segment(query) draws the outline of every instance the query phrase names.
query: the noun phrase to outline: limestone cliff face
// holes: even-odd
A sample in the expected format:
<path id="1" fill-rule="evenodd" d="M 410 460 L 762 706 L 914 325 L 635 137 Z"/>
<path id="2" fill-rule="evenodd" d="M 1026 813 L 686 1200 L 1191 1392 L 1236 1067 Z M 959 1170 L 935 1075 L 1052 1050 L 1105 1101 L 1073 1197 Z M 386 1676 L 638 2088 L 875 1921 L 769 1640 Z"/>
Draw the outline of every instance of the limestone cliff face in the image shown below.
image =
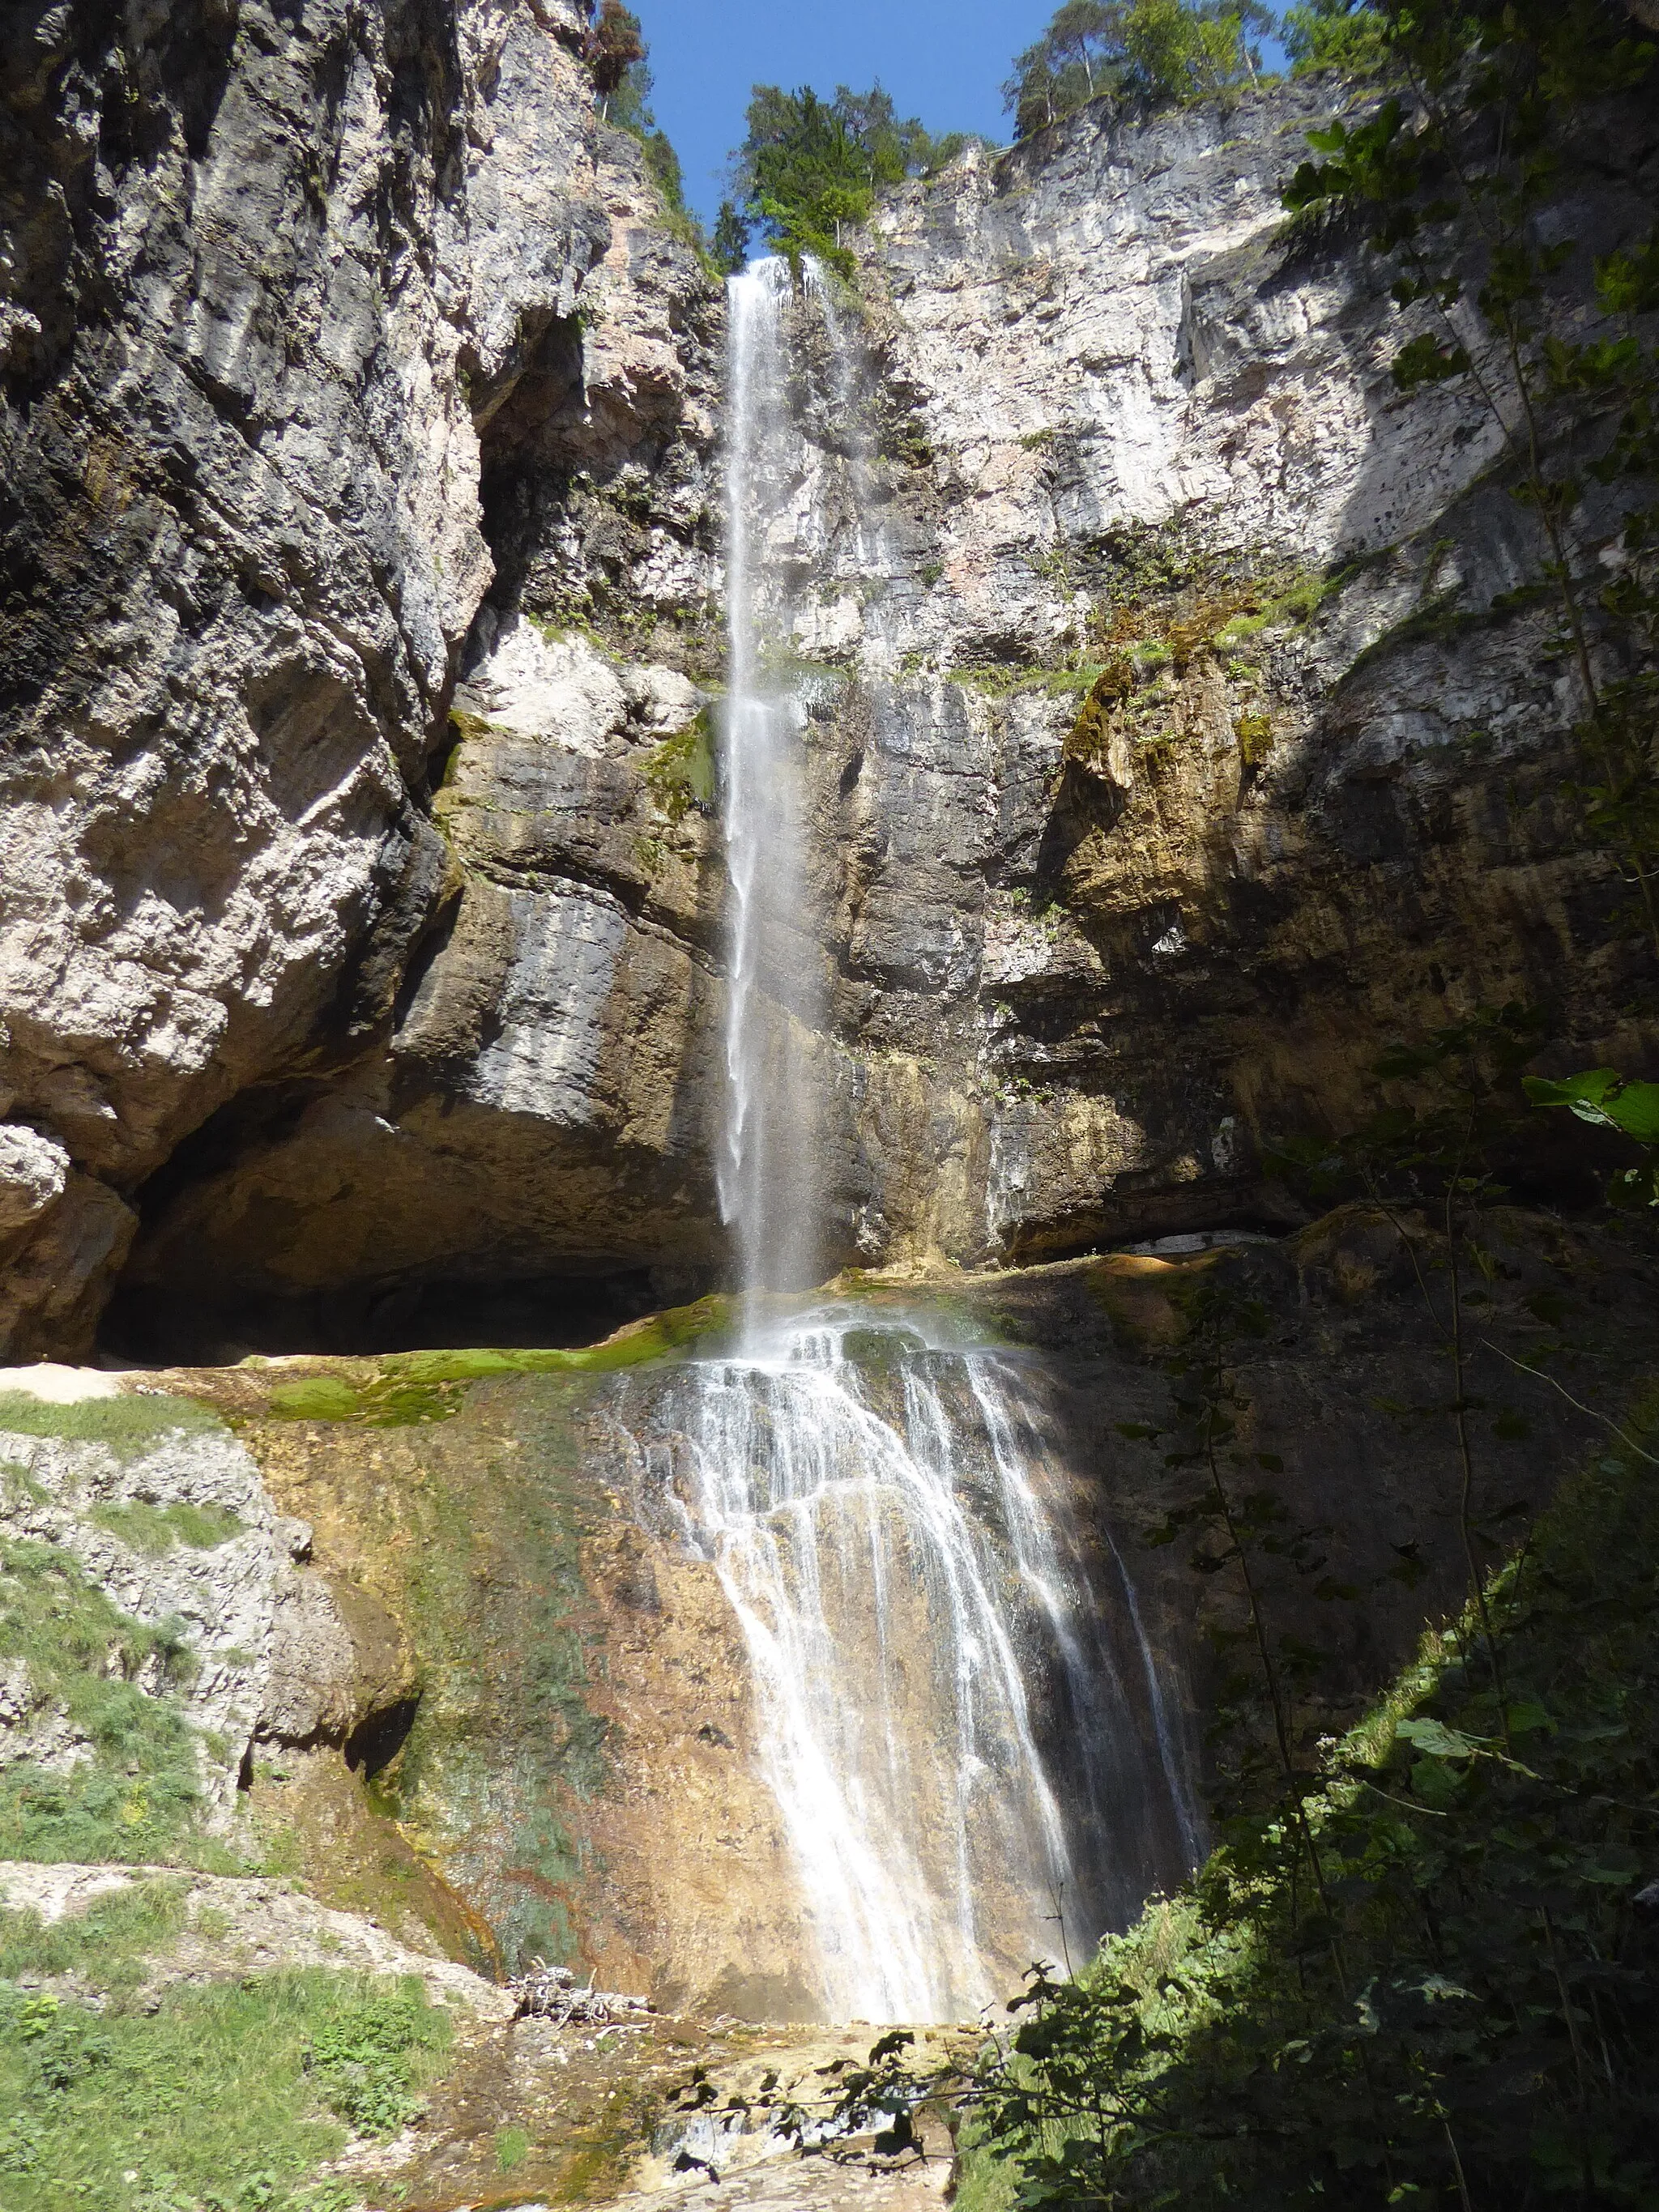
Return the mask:
<path id="1" fill-rule="evenodd" d="M 16 1351 L 83 1345 L 143 1211 L 120 1323 L 137 1351 L 398 1340 L 433 1296 L 605 1278 L 625 1311 L 719 1274 L 726 1252 L 712 1190 L 722 885 L 711 801 L 719 655 L 719 289 L 664 216 L 632 143 L 595 125 L 568 6 L 382 5 L 368 13 L 173 10 L 149 33 L 56 9 L 9 30 L 8 131 L 21 173 L 8 335 L 11 721 L 3 945 L 9 1126 L 0 1137 L 0 1228 Z M 1143 122 L 1097 105 L 1006 157 L 974 154 L 883 210 L 835 345 L 803 307 L 800 659 L 827 991 L 824 1265 L 1030 1256 L 1224 1218 L 1272 1217 L 1261 1140 L 1354 1110 L 1356 1076 L 1386 1036 L 1513 996 L 1557 1006 L 1569 1054 L 1641 1064 L 1642 948 L 1607 928 L 1617 887 L 1569 799 L 1572 690 L 1544 606 L 1508 598 L 1538 563 L 1480 407 L 1456 391 L 1403 399 L 1388 375 L 1401 319 L 1359 243 L 1287 236 L 1278 195 L 1329 94 L 1297 88 Z M 1606 243 L 1650 220 L 1653 120 L 1621 117 L 1596 178 L 1567 179 L 1574 234 Z"/>
<path id="2" fill-rule="evenodd" d="M 1608 926 L 1620 892 L 1569 795 L 1576 695 L 1548 608 L 1516 589 L 1539 574 L 1544 548 L 1504 484 L 1498 430 L 1471 392 L 1401 395 L 1389 366 L 1410 329 L 1359 240 L 1312 242 L 1290 233 L 1278 195 L 1330 89 L 1285 88 L 1226 115 L 1193 110 L 1141 125 L 1097 106 L 998 161 L 969 161 L 884 210 L 862 281 L 885 465 L 878 474 L 886 587 L 856 599 L 854 497 L 827 434 L 817 508 L 832 520 L 819 604 L 799 623 L 804 651 L 846 664 L 841 689 L 820 720 L 819 818 L 834 859 L 822 886 L 850 1101 L 840 1197 L 843 1254 L 1032 1255 L 1273 1208 L 1256 1164 L 1263 1139 L 1360 1115 L 1364 1068 L 1384 1042 L 1514 998 L 1554 1008 L 1567 1052 L 1638 1061 L 1655 1044 L 1627 1011 L 1651 997 L 1651 953 Z M 1652 118 L 1609 121 L 1610 174 L 1566 177 L 1562 226 L 1585 241 L 1642 232 L 1655 189 Z"/>
<path id="3" fill-rule="evenodd" d="M 6 252 L 0 320 L 5 513 L 3 975 L 0 1231 L 7 1276 L 0 1331 L 17 1354 L 83 1346 L 133 1232 L 132 1193 L 226 1102 L 258 1100 L 301 1074 L 319 1091 L 389 1030 L 395 998 L 422 933 L 453 921 L 464 945 L 518 926 L 486 892 L 480 918 L 433 816 L 461 653 L 493 579 L 512 590 L 532 546 L 519 512 L 524 451 L 563 421 L 565 465 L 592 483 L 647 456 L 659 417 L 685 411 L 671 295 L 690 257 L 669 246 L 670 272 L 635 267 L 650 192 L 632 144 L 598 128 L 579 49 L 585 17 L 566 0 L 271 9 L 252 0 L 122 12 L 92 5 L 9 9 L 3 37 Z M 576 538 L 566 566 L 599 566 L 630 601 L 700 588 L 697 555 Z M 385 1079 L 353 1071 L 332 1106 L 337 1126 L 376 1127 Z M 518 913 L 526 947 L 558 934 Z"/>

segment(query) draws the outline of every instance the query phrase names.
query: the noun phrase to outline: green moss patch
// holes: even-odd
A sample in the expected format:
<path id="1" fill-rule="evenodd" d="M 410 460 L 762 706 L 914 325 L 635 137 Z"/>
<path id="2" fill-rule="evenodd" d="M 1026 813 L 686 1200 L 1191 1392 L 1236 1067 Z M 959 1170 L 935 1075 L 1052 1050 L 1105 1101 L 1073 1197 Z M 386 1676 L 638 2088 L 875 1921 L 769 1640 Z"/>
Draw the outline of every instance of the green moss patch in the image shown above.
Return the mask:
<path id="1" fill-rule="evenodd" d="M 685 1353 L 719 1339 L 732 1323 L 732 1302 L 712 1295 L 692 1304 L 659 1314 L 594 1346 L 574 1348 L 469 1348 L 424 1351 L 386 1357 L 371 1372 L 315 1374 L 275 1385 L 267 1401 L 270 1417 L 280 1419 L 355 1423 L 367 1427 L 400 1427 L 446 1420 L 459 1410 L 466 1384 L 512 1375 L 596 1375 L 614 1372 Z"/>
<path id="2" fill-rule="evenodd" d="M 176 1547 L 214 1550 L 241 1533 L 246 1525 L 232 1510 L 216 1504 L 199 1505 L 179 1501 L 162 1507 L 137 1500 L 106 1504 L 93 1510 L 92 1520 L 134 1548 L 156 1557 Z"/>
<path id="3" fill-rule="evenodd" d="M 172 1432 L 203 1432 L 223 1427 L 216 1413 L 195 1401 L 158 1393 L 126 1393 L 118 1396 L 88 1398 L 59 1405 L 21 1391 L 0 1392 L 0 1432 L 106 1443 L 124 1457 L 135 1455 Z"/>

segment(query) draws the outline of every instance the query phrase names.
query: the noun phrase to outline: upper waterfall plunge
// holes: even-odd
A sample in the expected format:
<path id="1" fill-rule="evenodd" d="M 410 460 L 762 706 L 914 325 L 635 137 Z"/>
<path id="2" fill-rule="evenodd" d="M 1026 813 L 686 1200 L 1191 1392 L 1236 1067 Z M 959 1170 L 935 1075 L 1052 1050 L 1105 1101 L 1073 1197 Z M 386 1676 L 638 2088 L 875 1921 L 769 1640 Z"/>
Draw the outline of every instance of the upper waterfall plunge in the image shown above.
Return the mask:
<path id="1" fill-rule="evenodd" d="M 787 399 L 787 319 L 793 292 L 787 263 L 768 258 L 728 280 L 726 595 L 729 643 L 721 813 L 730 892 L 726 1030 L 726 1111 L 717 1174 L 722 1216 L 733 1232 L 744 1297 L 765 1288 L 800 1287 L 816 1277 L 817 1205 L 812 1161 L 811 1072 L 798 1030 L 815 1025 L 818 948 L 803 937 L 804 859 L 799 744 L 801 714 L 793 692 L 770 666 L 783 640 L 784 580 L 777 551 L 795 478 L 789 462 L 798 441 Z"/>

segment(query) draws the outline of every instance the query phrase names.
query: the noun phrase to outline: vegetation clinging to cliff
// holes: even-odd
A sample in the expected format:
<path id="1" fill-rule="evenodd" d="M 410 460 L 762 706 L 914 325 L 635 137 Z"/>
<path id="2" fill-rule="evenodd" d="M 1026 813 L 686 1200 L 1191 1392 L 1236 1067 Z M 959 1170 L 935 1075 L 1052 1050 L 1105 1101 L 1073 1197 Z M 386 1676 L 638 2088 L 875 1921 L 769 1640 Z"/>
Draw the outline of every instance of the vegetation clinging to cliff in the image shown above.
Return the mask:
<path id="1" fill-rule="evenodd" d="M 1029 2017 L 984 2079 L 989 2137 L 1018 2162 L 1025 2204 L 1293 2206 L 1645 2204 L 1654 2202 L 1659 2112 L 1650 2056 L 1659 2020 L 1659 1897 L 1650 1887 L 1659 1838 L 1659 1639 L 1655 1583 L 1659 1516 L 1651 1475 L 1636 1450 L 1621 1450 L 1588 1472 L 1540 1527 L 1526 1555 L 1493 1590 L 1513 1750 L 1499 1729 L 1474 1613 L 1426 1643 L 1422 1659 L 1358 1731 L 1328 1753 L 1305 1808 L 1309 1835 L 1288 1822 L 1237 1823 L 1186 1896 L 1157 1904 L 1076 1983 L 1036 1976 L 1025 2001 Z"/>
<path id="2" fill-rule="evenodd" d="M 650 102 L 655 82 L 638 19 L 617 0 L 605 0 L 587 39 L 585 50 L 599 96 L 602 118 L 639 141 L 647 172 L 658 192 L 668 228 L 702 257 L 709 251 L 702 227 L 685 203 L 683 169 L 672 143 L 659 125 Z"/>
<path id="3" fill-rule="evenodd" d="M 10 1540 L 0 1546 L 0 1664 L 21 1688 L 25 1713 L 39 1720 L 56 1711 L 79 1758 L 64 1771 L 50 1757 L 16 1757 L 0 1776 L 0 1856 L 63 1862 L 172 1856 L 204 1812 L 199 1742 L 173 1691 L 194 1667 L 185 1624 L 176 1620 L 152 1628 L 119 1611 L 59 1545 Z"/>
<path id="4" fill-rule="evenodd" d="M 805 255 L 846 272 L 852 266 L 846 234 L 868 219 L 878 190 L 938 168 L 967 143 L 959 132 L 935 138 L 916 118 L 899 118 L 890 96 L 878 83 L 862 94 L 841 85 L 829 101 L 807 87 L 787 92 L 775 86 L 756 85 L 747 112 L 747 135 L 733 158 L 734 188 L 716 223 L 716 252 L 731 267 L 741 265 L 752 228 L 795 264 Z"/>
<path id="5" fill-rule="evenodd" d="M 1256 0 L 1064 0 L 1041 38 L 1015 58 L 1012 73 L 1003 88 L 1005 107 L 1014 115 L 1017 136 L 1029 137 L 1103 93 L 1158 102 L 1212 96 L 1257 78 L 1262 62 L 1255 37 L 1273 28 L 1273 13 Z"/>

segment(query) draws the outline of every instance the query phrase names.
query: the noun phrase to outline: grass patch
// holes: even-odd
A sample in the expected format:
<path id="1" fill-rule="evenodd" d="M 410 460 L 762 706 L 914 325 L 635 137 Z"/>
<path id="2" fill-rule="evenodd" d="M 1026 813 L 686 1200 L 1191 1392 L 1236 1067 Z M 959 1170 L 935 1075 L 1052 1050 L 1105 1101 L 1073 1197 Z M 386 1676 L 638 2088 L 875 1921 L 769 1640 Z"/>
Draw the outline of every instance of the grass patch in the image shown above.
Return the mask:
<path id="1" fill-rule="evenodd" d="M 229 1508 L 212 1504 L 201 1505 L 179 1501 L 162 1507 L 137 1500 L 106 1503 L 94 1509 L 91 1519 L 133 1548 L 152 1556 L 159 1556 L 177 1547 L 204 1550 L 214 1550 L 243 1532 L 246 1523 Z"/>
<path id="2" fill-rule="evenodd" d="M 0 1462 L 0 1486 L 6 1506 L 15 1510 L 21 1502 L 41 1506 L 49 1501 L 50 1493 L 28 1468 L 15 1462 Z"/>
<path id="3" fill-rule="evenodd" d="M 641 772 L 658 811 L 672 824 L 678 825 L 693 806 L 705 811 L 712 806 L 716 792 L 716 772 L 711 720 L 708 708 L 702 708 L 685 729 L 668 737 L 648 755 Z"/>
<path id="4" fill-rule="evenodd" d="M 136 1393 L 56 1404 L 21 1391 L 0 1392 L 0 1432 L 106 1443 L 121 1457 L 135 1456 L 168 1434 L 178 1432 L 198 1433 L 224 1428 L 217 1413 L 195 1401 L 161 1394 Z"/>
<path id="5" fill-rule="evenodd" d="M 33 1542 L 0 1543 L 0 1662 L 23 1661 L 33 1701 L 64 1715 L 86 1753 L 66 1774 L 24 1759 L 0 1771 L 0 1857 L 53 1861 L 132 1860 L 164 1856 L 193 1824 L 202 1806 L 198 1740 L 173 1692 L 187 1682 L 193 1665 L 183 1623 L 166 1622 L 151 1628 L 125 1614 L 88 1583 L 78 1564 L 58 1547 Z"/>
<path id="6" fill-rule="evenodd" d="M 143 1976 L 148 1957 L 183 1929 L 189 1892 L 187 1881 L 178 1876 L 142 1881 L 96 1899 L 83 1914 L 68 1915 L 49 1924 L 32 1912 L 0 1909 L 0 1984 L 25 1975 L 81 1976 L 104 1990 L 134 1986 Z"/>
<path id="7" fill-rule="evenodd" d="M 417 1979 L 397 1983 L 318 1969 L 164 1993 L 154 2014 L 128 2009 L 118 1999 L 100 2012 L 0 1979 L 0 2201 L 13 2212 L 295 2212 L 348 2205 L 357 2193 L 337 2185 L 307 2188 L 308 2177 L 343 2147 L 348 2134 L 390 2135 L 416 2114 L 422 2087 L 441 2071 L 450 2037 L 449 2015 L 427 2005 Z M 7 1929 L 7 1957 L 28 1948 L 27 1930 Z M 45 1930 L 40 1945 L 42 1971 L 55 1935 Z"/>
<path id="8" fill-rule="evenodd" d="M 267 1409 L 273 1419 L 355 1423 L 371 1427 L 395 1427 L 447 1419 L 459 1410 L 467 1383 L 510 1375 L 592 1375 L 615 1372 L 707 1347 L 730 1327 L 732 1301 L 713 1294 L 691 1304 L 655 1316 L 596 1346 L 574 1348 L 467 1348 L 424 1351 L 389 1356 L 380 1363 L 378 1373 L 357 1382 L 337 1374 L 315 1375 L 275 1386 Z"/>

